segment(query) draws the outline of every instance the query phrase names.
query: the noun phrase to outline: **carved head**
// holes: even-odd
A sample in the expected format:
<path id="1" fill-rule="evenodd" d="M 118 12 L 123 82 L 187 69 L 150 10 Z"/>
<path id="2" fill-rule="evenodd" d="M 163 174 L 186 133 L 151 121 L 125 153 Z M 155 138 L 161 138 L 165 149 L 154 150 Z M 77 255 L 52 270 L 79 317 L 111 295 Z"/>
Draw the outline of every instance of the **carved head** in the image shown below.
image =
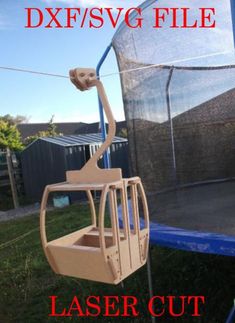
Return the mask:
<path id="1" fill-rule="evenodd" d="M 77 69 L 70 70 L 69 73 L 71 82 L 80 90 L 83 91 L 90 89 L 93 85 L 94 87 L 94 82 L 97 78 L 95 69 L 91 68 L 75 68 Z"/>

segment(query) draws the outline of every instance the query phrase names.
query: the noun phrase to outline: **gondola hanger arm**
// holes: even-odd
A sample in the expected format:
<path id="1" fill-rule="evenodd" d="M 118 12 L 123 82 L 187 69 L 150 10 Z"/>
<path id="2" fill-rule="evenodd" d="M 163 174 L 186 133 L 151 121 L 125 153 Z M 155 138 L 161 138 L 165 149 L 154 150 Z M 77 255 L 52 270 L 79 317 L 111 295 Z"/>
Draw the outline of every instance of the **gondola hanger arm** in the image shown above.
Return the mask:
<path id="1" fill-rule="evenodd" d="M 102 103 L 109 126 L 108 129 L 108 133 L 106 139 L 101 146 L 96 152 L 88 161 L 81 170 L 77 171 L 69 171 L 66 173 L 68 182 L 98 182 L 102 182 L 118 181 L 122 179 L 121 169 L 100 169 L 97 164 L 99 159 L 109 147 L 112 143 L 115 135 L 116 129 L 116 124 L 103 85 L 101 81 L 97 79 L 95 69 L 89 68 L 77 68 L 70 71 L 70 78 L 72 83 L 81 91 L 85 91 L 91 89 L 92 87 L 96 87 L 98 92 L 99 97 Z"/>

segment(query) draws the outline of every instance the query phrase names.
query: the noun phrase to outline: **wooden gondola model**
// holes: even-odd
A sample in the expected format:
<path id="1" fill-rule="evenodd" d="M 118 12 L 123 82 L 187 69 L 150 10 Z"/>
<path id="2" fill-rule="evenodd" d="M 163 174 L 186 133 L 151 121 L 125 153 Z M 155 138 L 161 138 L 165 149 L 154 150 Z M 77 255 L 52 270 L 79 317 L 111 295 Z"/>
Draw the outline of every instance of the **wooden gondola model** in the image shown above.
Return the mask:
<path id="1" fill-rule="evenodd" d="M 94 69 L 79 68 L 70 71 L 70 78 L 72 82 L 79 90 L 84 91 L 96 86 L 109 126 L 106 140 L 84 166 L 81 170 L 66 171 L 66 182 L 46 186 L 42 197 L 40 216 L 40 230 L 42 245 L 47 259 L 54 273 L 113 284 L 117 284 L 146 263 L 148 253 L 149 235 L 149 220 L 147 203 L 143 186 L 139 177 L 123 178 L 121 169 L 102 169 L 97 166 L 97 162 L 112 143 L 116 130 L 116 126 L 102 82 L 97 78 Z M 47 241 L 46 230 L 46 209 L 48 197 L 51 192 L 66 192 L 82 191 L 86 192 L 90 207 L 92 224 L 86 227 L 52 241 Z M 97 217 L 92 191 L 100 191 L 100 203 Z M 105 227 L 105 213 L 110 210 L 110 227 Z M 140 219 L 140 204 L 143 216 Z M 130 195 L 130 202 L 127 201 Z M 120 198 L 120 205 L 117 204 Z"/>

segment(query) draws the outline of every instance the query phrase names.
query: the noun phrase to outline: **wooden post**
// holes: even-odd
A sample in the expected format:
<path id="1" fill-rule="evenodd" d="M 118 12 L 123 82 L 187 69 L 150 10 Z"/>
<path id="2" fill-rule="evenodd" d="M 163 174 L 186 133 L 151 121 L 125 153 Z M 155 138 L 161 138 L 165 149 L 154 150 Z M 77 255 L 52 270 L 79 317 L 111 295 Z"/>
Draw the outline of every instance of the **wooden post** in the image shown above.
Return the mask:
<path id="1" fill-rule="evenodd" d="M 6 153 L 6 158 L 8 171 L 10 182 L 12 194 L 13 200 L 14 208 L 18 208 L 19 206 L 18 196 L 17 191 L 16 184 L 15 180 L 13 167 L 12 162 L 10 149 L 8 147 Z"/>

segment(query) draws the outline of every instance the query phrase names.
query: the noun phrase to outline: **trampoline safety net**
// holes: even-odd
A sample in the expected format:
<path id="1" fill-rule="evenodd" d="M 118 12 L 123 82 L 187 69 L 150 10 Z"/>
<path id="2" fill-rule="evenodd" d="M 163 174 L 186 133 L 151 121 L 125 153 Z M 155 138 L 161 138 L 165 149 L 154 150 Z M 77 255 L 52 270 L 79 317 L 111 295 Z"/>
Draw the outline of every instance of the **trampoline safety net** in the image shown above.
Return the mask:
<path id="1" fill-rule="evenodd" d="M 151 222 L 183 229 L 224 235 L 235 238 L 235 73 L 230 1 L 210 1 L 210 7 L 216 7 L 216 28 L 200 29 L 169 28 L 171 21 L 170 15 L 167 16 L 161 29 L 152 28 L 154 23 L 153 7 L 192 7 L 191 22 L 195 20 L 198 13 L 197 8 L 209 6 L 203 1 L 176 1 L 160 1 L 146 1 L 142 6 L 143 28 L 133 29 L 121 24 L 112 41 L 121 74 L 121 81 L 125 114 L 127 122 L 130 158 L 132 174 L 142 178 L 147 193 Z M 178 20 L 183 19 L 179 14 Z"/>

